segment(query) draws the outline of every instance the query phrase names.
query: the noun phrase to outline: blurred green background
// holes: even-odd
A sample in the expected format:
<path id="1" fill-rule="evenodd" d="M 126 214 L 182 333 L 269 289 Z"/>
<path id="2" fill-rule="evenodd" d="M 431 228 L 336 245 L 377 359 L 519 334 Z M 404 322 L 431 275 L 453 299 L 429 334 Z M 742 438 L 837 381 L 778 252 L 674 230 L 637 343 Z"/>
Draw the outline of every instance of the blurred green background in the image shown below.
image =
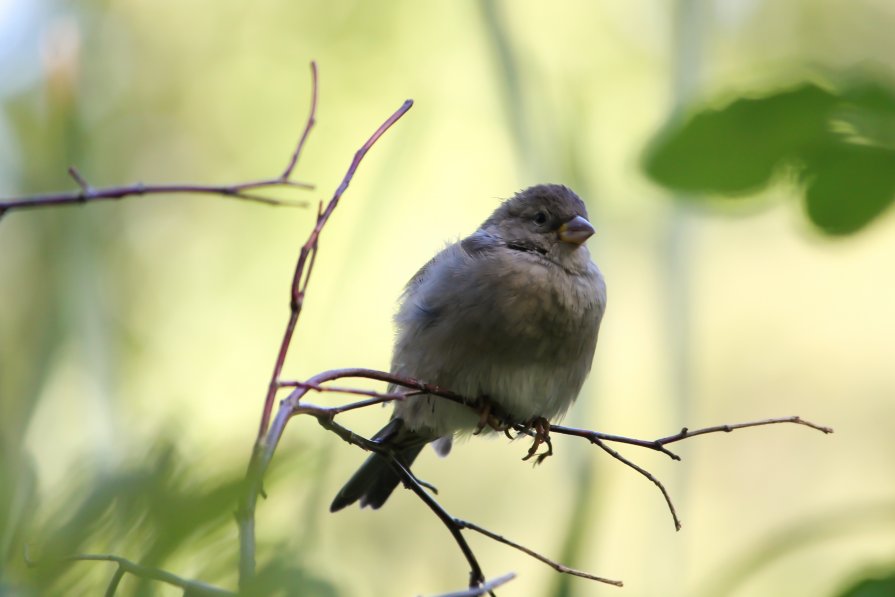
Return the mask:
<path id="1" fill-rule="evenodd" d="M 225 183 L 276 175 L 282 170 L 305 121 L 309 92 L 308 61 L 317 59 L 321 73 L 319 119 L 296 175 L 317 185 L 308 200 L 328 199 L 361 141 L 408 96 L 416 105 L 370 152 L 327 229 L 285 375 L 298 379 L 335 366 L 388 367 L 395 302 L 405 281 L 445 243 L 472 232 L 502 198 L 536 182 L 566 182 L 586 200 L 598 233 L 589 244 L 608 281 L 609 301 L 593 373 L 567 424 L 647 438 L 712 424 L 795 414 L 836 428 L 833 437 L 789 426 L 696 438 L 678 446 L 683 463 L 633 449 L 622 450 L 667 483 L 685 525 L 677 534 L 659 493 L 645 479 L 577 439 L 555 438 L 556 455 L 537 469 L 519 461 L 528 445 L 486 438 L 461 443 L 445 461 L 426 450 L 414 470 L 441 489 L 440 500 L 450 511 L 579 568 L 626 581 L 624 590 L 566 578 L 511 549 L 471 536 L 487 575 L 519 573 L 500 595 L 828 596 L 866 589 L 895 569 L 895 346 L 895 221 L 890 210 L 830 237 L 805 218 L 799 164 L 781 163 L 778 177 L 731 189 L 689 177 L 686 197 L 664 189 L 644 173 L 644 153 L 668 122 L 741 97 L 766 97 L 810 79 L 835 86 L 836 74 L 868 67 L 883 80 L 895 65 L 895 5 L 886 0 L 736 0 L 393 3 L 200 0 L 83 1 L 0 0 L 0 197 L 73 189 L 65 168 L 74 164 L 94 186 L 173 181 Z M 177 196 L 5 214 L 0 225 L 0 595 L 98 594 L 114 572 L 107 563 L 25 568 L 23 546 L 37 559 L 88 551 L 112 553 L 231 588 L 235 587 L 235 493 L 251 449 L 266 385 L 287 316 L 289 282 L 297 252 L 313 223 L 313 211 L 266 207 L 218 198 Z M 398 491 L 382 511 L 326 512 L 330 498 L 364 455 L 308 421 L 292 421 L 258 510 L 259 568 L 298 595 L 408 595 L 460 589 L 466 581 L 466 564 L 440 523 L 408 492 Z M 388 412 L 372 408 L 344 420 L 360 431 L 375 432 Z M 713 166 L 670 151 L 670 172 L 714 172 Z M 174 595 L 172 588 L 126 580 L 119 594 Z M 717 147 L 737 150 L 737 135 L 710 130 Z M 856 188 L 874 179 L 887 173 L 885 166 L 855 175 Z M 746 119 L 739 130 L 759 131 L 769 124 Z M 785 131 L 797 105 L 774 125 Z M 734 199 L 693 191 L 740 192 Z"/>

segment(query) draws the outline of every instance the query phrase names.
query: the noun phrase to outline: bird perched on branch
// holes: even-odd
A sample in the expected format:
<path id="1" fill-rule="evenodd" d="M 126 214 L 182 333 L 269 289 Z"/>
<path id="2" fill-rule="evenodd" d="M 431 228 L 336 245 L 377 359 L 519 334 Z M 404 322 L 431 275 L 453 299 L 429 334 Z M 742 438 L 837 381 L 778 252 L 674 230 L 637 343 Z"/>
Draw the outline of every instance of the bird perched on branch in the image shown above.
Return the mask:
<path id="1" fill-rule="evenodd" d="M 417 272 L 406 286 L 396 318 L 398 332 L 390 371 L 398 375 L 419 379 L 489 405 L 488 412 L 477 413 L 473 408 L 424 393 L 395 403 L 392 419 L 373 439 L 389 449 L 402 464 L 409 467 L 427 443 L 435 442 L 436 452 L 448 454 L 454 434 L 480 429 L 491 409 L 504 425 L 525 424 L 545 434 L 548 421 L 565 413 L 577 397 L 590 370 L 606 301 L 605 282 L 584 244 L 594 232 L 582 200 L 566 186 L 550 184 L 530 187 L 501 204 L 475 233 L 441 251 Z M 333 513 L 357 501 L 375 509 L 383 505 L 401 479 L 386 457 L 374 452 L 346 484 L 331 503 Z"/>

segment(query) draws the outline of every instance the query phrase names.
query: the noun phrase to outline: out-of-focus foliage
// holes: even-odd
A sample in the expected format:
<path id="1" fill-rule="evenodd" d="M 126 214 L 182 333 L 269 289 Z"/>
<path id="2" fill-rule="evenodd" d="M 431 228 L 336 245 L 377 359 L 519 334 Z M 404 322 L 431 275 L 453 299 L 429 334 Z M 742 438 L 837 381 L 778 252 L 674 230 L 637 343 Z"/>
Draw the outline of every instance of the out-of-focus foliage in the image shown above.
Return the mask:
<path id="1" fill-rule="evenodd" d="M 186 565 L 197 580 L 223 587 L 235 586 L 236 545 L 233 539 L 233 515 L 243 487 L 243 471 L 236 467 L 228 473 L 210 475 L 201 467 L 187 464 L 172 444 L 163 441 L 141 464 L 126 466 L 105 475 L 85 477 L 73 471 L 71 481 L 38 503 L 27 482 L 27 471 L 18 475 L 19 483 L 4 482 L 1 486 L 4 512 L 11 512 L 0 532 L 16 537 L 4 547 L 3 578 L 14 595 L 58 595 L 93 594 L 105 578 L 111 579 L 115 565 L 98 562 L 72 561 L 69 557 L 87 553 L 112 553 L 151 568 L 164 569 L 189 579 L 178 569 Z M 303 567 L 288 546 L 265 543 L 263 536 L 259 543 L 262 555 L 260 568 L 247 594 L 327 597 L 336 594 L 334 587 Z M 158 581 L 126 577 L 117 594 L 147 595 L 159 593 Z M 274 487 L 280 474 L 275 469 L 268 479 L 268 487 Z M 9 509 L 10 503 L 26 504 L 27 508 Z"/>
<path id="2" fill-rule="evenodd" d="M 838 595 L 838 597 L 890 597 L 895 595 L 895 573 L 891 575 L 879 578 L 868 578 L 858 582 Z"/>
<path id="3" fill-rule="evenodd" d="M 794 172 L 803 187 L 806 214 L 818 228 L 831 235 L 851 234 L 861 229 L 886 210 L 895 198 L 895 91 L 881 79 L 864 76 L 837 86 L 803 83 L 788 89 L 755 97 L 740 97 L 720 108 L 700 108 L 687 116 L 674 118 L 652 143 L 645 160 L 646 171 L 656 181 L 672 189 L 689 193 L 714 193 L 740 195 L 761 188 L 781 174 Z"/>

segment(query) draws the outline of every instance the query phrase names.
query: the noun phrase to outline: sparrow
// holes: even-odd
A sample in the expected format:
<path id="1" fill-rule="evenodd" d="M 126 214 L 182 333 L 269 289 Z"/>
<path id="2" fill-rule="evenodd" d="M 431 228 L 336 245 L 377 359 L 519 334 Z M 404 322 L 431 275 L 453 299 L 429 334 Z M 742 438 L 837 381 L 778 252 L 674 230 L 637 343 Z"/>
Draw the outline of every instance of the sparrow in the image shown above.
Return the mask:
<path id="1" fill-rule="evenodd" d="M 564 415 L 576 399 L 591 368 L 606 300 L 605 281 L 584 243 L 595 233 L 582 200 L 565 185 L 543 184 L 523 190 L 501 204 L 473 234 L 443 249 L 414 275 L 405 287 L 395 319 L 397 331 L 390 370 L 396 375 L 418 379 L 492 406 L 504 424 L 542 425 Z M 408 468 L 427 444 L 433 442 L 439 456 L 449 453 L 454 435 L 481 430 L 483 414 L 468 406 L 422 393 L 395 402 L 390 422 L 372 438 Z M 333 513 L 357 501 L 376 510 L 383 505 L 401 480 L 385 456 L 374 452 L 336 495 L 330 508 Z M 401 389 L 391 384 L 389 393 Z"/>

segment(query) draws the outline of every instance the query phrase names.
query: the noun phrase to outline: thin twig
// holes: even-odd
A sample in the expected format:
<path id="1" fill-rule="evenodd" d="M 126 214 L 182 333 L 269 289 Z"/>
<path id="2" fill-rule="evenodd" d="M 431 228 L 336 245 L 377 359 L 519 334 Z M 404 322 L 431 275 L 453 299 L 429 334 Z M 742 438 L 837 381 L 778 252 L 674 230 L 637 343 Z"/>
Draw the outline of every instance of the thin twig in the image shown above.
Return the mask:
<path id="1" fill-rule="evenodd" d="M 487 582 L 484 582 L 481 586 L 453 592 L 441 594 L 434 597 L 478 597 L 490 593 L 495 589 L 511 581 L 516 577 L 515 573 L 511 572 Z"/>
<path id="2" fill-rule="evenodd" d="M 605 583 L 621 586 L 621 582 L 603 578 L 567 567 L 475 524 L 450 516 L 424 488 L 428 485 L 416 478 L 410 470 L 397 461 L 388 449 L 336 423 L 334 417 L 343 412 L 385 402 L 406 398 L 409 393 L 426 393 L 465 405 L 476 410 L 482 407 L 480 399 L 471 399 L 434 385 L 386 372 L 360 368 L 347 368 L 324 371 L 303 382 L 293 381 L 281 382 L 280 386 L 295 388 L 282 403 L 267 436 L 266 452 L 261 461 L 266 469 L 289 418 L 301 414 L 314 416 L 322 426 L 353 445 L 385 455 L 406 484 L 442 521 L 454 537 L 468 561 L 471 571 L 470 578 L 473 585 L 477 579 L 482 583 L 481 569 L 473 553 L 459 531 L 465 528 L 474 530 L 495 540 L 518 549 L 561 572 Z M 684 429 L 679 433 L 656 440 L 643 440 L 593 431 L 552 425 L 550 431 L 587 439 L 624 464 L 630 467 L 654 483 L 663 495 L 676 529 L 680 530 L 681 522 L 669 493 L 662 483 L 648 471 L 623 456 L 604 442 L 609 441 L 623 443 L 662 452 L 676 460 L 681 458 L 663 446 L 694 436 L 772 424 L 786 423 L 799 424 L 830 434 L 832 429 L 809 422 L 797 417 L 785 417 L 737 424 L 721 425 L 692 430 Z M 339 406 L 325 407 L 301 402 L 307 391 L 342 392 L 354 395 L 370 396 L 370 399 Z M 406 388 L 412 392 L 397 394 L 323 385 L 336 380 L 350 378 L 373 379 Z M 517 424 L 514 429 L 524 433 L 530 430 Z"/>
<path id="3" fill-rule="evenodd" d="M 77 169 L 76 167 L 70 166 L 67 171 L 70 176 L 78 185 L 81 189 L 84 194 L 90 192 L 91 188 L 90 186 Z"/>
<path id="4" fill-rule="evenodd" d="M 290 318 L 283 335 L 269 382 L 257 438 L 260 442 L 266 429 L 277 387 L 296 322 L 301 310 L 301 303 L 297 295 L 296 280 L 301 277 L 304 263 L 311 246 L 316 244 L 316 237 L 313 233 L 301 250 L 294 272 L 290 295 Z M 316 121 L 316 115 L 318 92 L 318 80 L 316 64 L 312 61 L 312 81 L 311 102 L 305 127 L 288 164 L 281 177 L 288 178 L 296 164 L 306 141 Z M 319 208 L 315 230 L 325 224 L 325 219 L 322 223 Z"/>
<path id="5" fill-rule="evenodd" d="M 46 194 L 14 199 L 0 200 L 0 213 L 15 209 L 49 207 L 105 200 L 116 200 L 134 196 L 176 194 L 209 194 L 249 201 L 275 206 L 306 207 L 308 202 L 273 198 L 245 192 L 250 189 L 272 188 L 285 185 L 278 178 L 265 181 L 259 181 L 249 184 L 243 183 L 227 185 L 205 185 L 181 183 L 165 184 L 152 184 L 134 183 L 129 185 L 103 188 L 83 187 L 78 191 Z M 301 183 L 291 183 L 287 186 L 297 186 Z M 302 188 L 314 188 L 310 186 L 301 184 Z"/>
<path id="6" fill-rule="evenodd" d="M 374 405 L 403 400 L 406 397 L 402 394 L 384 394 L 379 396 L 335 407 L 327 408 L 327 410 L 331 415 L 335 415 L 354 410 Z M 319 407 L 303 403 L 295 408 L 294 414 L 312 414 L 308 411 L 302 412 L 307 405 L 315 409 Z"/>
<path id="7" fill-rule="evenodd" d="M 469 581 L 469 587 L 480 587 L 485 581 L 485 577 L 474 553 L 462 533 L 462 529 L 457 520 L 447 512 L 429 492 L 418 482 L 416 477 L 392 454 L 389 458 L 389 463 L 402 479 L 404 485 L 416 494 L 420 499 L 442 522 L 451 534 L 470 566 Z"/>
<path id="8" fill-rule="evenodd" d="M 394 470 L 401 478 L 407 488 L 411 490 L 430 508 L 449 530 L 470 566 L 470 587 L 480 587 L 485 581 L 484 574 L 474 554 L 462 534 L 462 529 L 454 522 L 454 518 L 427 492 L 425 487 L 431 485 L 422 482 L 406 467 L 396 459 L 394 453 L 388 448 L 379 443 L 359 435 L 334 421 L 334 409 L 301 403 L 300 405 L 294 395 L 283 401 L 271 427 L 271 432 L 280 434 L 291 417 L 297 414 L 308 414 L 314 416 L 322 427 L 340 437 L 345 441 L 369 451 L 385 456 Z"/>
<path id="9" fill-rule="evenodd" d="M 678 461 L 681 457 L 664 446 L 692 437 L 711 433 L 730 432 L 739 429 L 785 423 L 802 425 L 828 434 L 834 432 L 831 428 L 813 423 L 796 416 L 791 416 L 734 424 L 719 425 L 692 430 L 685 428 L 676 434 L 653 440 L 645 440 L 590 430 L 554 425 L 550 425 L 550 432 L 583 438 L 598 446 L 608 454 L 633 469 L 653 483 L 660 490 L 670 512 L 676 530 L 680 530 L 682 525 L 673 502 L 667 489 L 654 475 L 608 446 L 605 442 L 623 443 L 661 452 Z M 382 394 L 370 391 L 320 385 L 327 382 L 347 378 L 362 378 L 378 380 L 410 389 L 414 392 L 427 393 L 465 405 L 477 411 L 482 408 L 481 400 L 466 398 L 448 390 L 411 378 L 405 378 L 386 372 L 356 368 L 329 370 L 316 375 L 306 382 L 288 382 L 289 386 L 310 390 L 338 392 L 346 389 L 348 393 L 372 396 L 370 400 L 361 401 L 325 409 L 330 416 L 376 404 L 408 398 L 410 391 L 399 395 Z M 522 424 L 516 424 L 511 428 L 520 433 L 531 435 L 532 431 Z M 321 414 L 313 412 L 297 409 L 294 414 Z"/>
<path id="10" fill-rule="evenodd" d="M 600 432 L 591 430 L 568 427 L 559 425 L 550 425 L 550 433 L 554 433 L 584 438 L 590 441 L 598 440 L 609 441 L 628 444 L 659 451 L 667 455 L 674 460 L 681 461 L 681 457 L 666 448 L 655 440 L 644 440 Z M 525 432 L 518 426 L 514 426 L 515 431 Z"/>
<path id="11" fill-rule="evenodd" d="M 601 577 L 565 566 L 552 560 L 541 554 L 468 521 L 456 518 L 449 514 L 424 488 L 431 486 L 417 478 L 410 469 L 398 461 L 391 450 L 379 443 L 359 435 L 334 421 L 334 417 L 344 411 L 344 407 L 326 407 L 310 404 L 299 399 L 310 388 L 299 388 L 283 401 L 271 427 L 271 434 L 281 434 L 290 418 L 297 415 L 310 415 L 315 417 L 320 425 L 349 443 L 382 455 L 389 459 L 390 464 L 399 475 L 407 488 L 414 492 L 439 518 L 453 536 L 470 567 L 470 587 L 480 587 L 484 580 L 481 568 L 474 554 L 462 534 L 463 528 L 469 528 L 504 544 L 515 548 L 563 573 L 613 585 L 621 586 L 621 582 Z M 351 371 L 355 373 L 375 374 L 380 373 L 368 370 L 339 370 L 342 372 Z M 420 383 L 413 380 L 402 380 L 409 385 Z"/>
<path id="12" fill-rule="evenodd" d="M 82 561 L 103 561 L 116 563 L 118 568 L 106 591 L 106 595 L 113 595 L 118 585 L 121 576 L 126 572 L 138 577 L 156 581 L 175 586 L 192 595 L 211 596 L 235 596 L 236 593 L 198 581 L 183 578 L 167 571 L 142 565 L 122 557 L 110 554 L 78 554 L 65 557 L 61 561 L 73 562 Z M 26 554 L 26 563 L 30 566 L 41 565 L 28 559 Z"/>
<path id="13" fill-rule="evenodd" d="M 429 394 L 477 409 L 481 408 L 481 399 L 465 397 L 448 389 L 413 378 L 401 376 L 388 372 L 362 368 L 343 368 L 324 371 L 311 377 L 304 383 L 309 385 L 320 386 L 325 383 L 341 379 L 356 378 L 367 379 L 384 382 L 409 389 L 415 392 L 405 394 L 408 396 L 417 393 Z"/>
<path id="14" fill-rule="evenodd" d="M 20 198 L 0 199 L 0 216 L 13 209 L 34 208 L 75 204 L 105 200 L 116 200 L 134 196 L 180 194 L 210 194 L 276 206 L 307 207 L 308 202 L 285 199 L 279 199 L 257 194 L 250 191 L 282 187 L 301 189 L 314 189 L 313 185 L 303 182 L 290 180 L 303 148 L 316 121 L 318 90 L 316 62 L 311 62 L 312 89 L 310 111 L 302 134 L 291 156 L 286 168 L 278 177 L 237 183 L 226 185 L 205 185 L 189 183 L 147 184 L 139 182 L 128 185 L 102 188 L 93 188 L 76 167 L 70 166 L 66 171 L 79 187 L 79 191 L 43 194 Z"/>
<path id="15" fill-rule="evenodd" d="M 383 134 L 411 108 L 413 100 L 406 100 L 399 109 L 386 119 L 357 151 L 347 171 L 325 209 L 319 210 L 316 223 L 300 252 L 293 275 L 290 297 L 290 315 L 279 348 L 265 398 L 257 437 L 254 445 L 247 472 L 245 493 L 237 512 L 240 542 L 239 585 L 241 589 L 249 586 L 255 570 L 255 525 L 254 516 L 258 495 L 263 493 L 263 478 L 283 431 L 287 418 L 271 426 L 270 419 L 277 391 L 280 386 L 280 377 L 302 307 L 318 244 L 319 236 L 353 177 L 364 156 Z M 307 388 L 297 388 L 291 393 L 293 406 L 307 392 Z M 316 103 L 314 98 L 309 121 L 313 125 Z M 306 135 L 304 133 L 294 156 L 296 161 Z M 317 78 L 314 68 L 314 97 L 316 98 Z M 291 161 L 284 174 L 288 174 L 295 165 Z M 326 380 L 311 379 L 310 383 L 319 384 Z M 307 125 L 306 132 L 311 128 Z M 308 267 L 305 275 L 306 263 Z"/>
<path id="16" fill-rule="evenodd" d="M 796 416 L 773 418 L 743 423 L 719 425 L 692 430 L 684 428 L 676 434 L 655 440 L 645 440 L 555 425 L 550 426 L 551 432 L 581 437 L 587 439 L 621 462 L 635 470 L 655 484 L 660 490 L 672 516 L 676 530 L 681 530 L 681 523 L 670 495 L 662 483 L 648 471 L 632 462 L 603 442 L 608 441 L 623 443 L 662 452 L 680 462 L 680 457 L 667 449 L 666 445 L 700 435 L 722 432 L 728 433 L 738 429 L 786 423 L 801 425 L 829 434 L 834 432 L 832 428 L 815 424 Z"/>
<path id="17" fill-rule="evenodd" d="M 318 98 L 318 75 L 316 62 L 312 61 L 310 65 L 311 69 L 312 83 L 312 94 L 308 117 L 303 132 L 287 166 L 279 178 L 283 181 L 287 181 L 290 177 L 298 161 L 311 130 L 316 123 L 316 114 Z"/>
<path id="18" fill-rule="evenodd" d="M 404 400 L 410 394 L 406 392 L 396 393 L 380 392 L 369 390 L 339 386 L 324 386 L 317 384 L 306 382 L 288 380 L 279 382 L 279 387 L 291 387 L 308 389 L 320 393 L 336 393 L 343 394 L 367 396 L 371 398 L 377 398 L 379 403 Z M 351 404 L 340 407 L 340 412 L 351 410 L 365 406 L 366 404 L 358 403 L 356 404 Z"/>
<path id="19" fill-rule="evenodd" d="M 290 316 L 282 339 L 264 403 L 257 441 L 260 442 L 267 430 L 280 376 L 302 306 L 320 235 L 329 218 L 337 206 L 342 195 L 349 185 L 362 159 L 377 140 L 399 119 L 408 111 L 413 104 L 412 100 L 406 100 L 371 136 L 356 153 L 346 173 L 327 206 L 318 216 L 316 224 L 302 248 L 294 271 L 291 289 Z M 310 259 L 308 275 L 304 276 L 305 266 Z"/>
<path id="20" fill-rule="evenodd" d="M 676 530 L 680 531 L 682 525 L 671 497 L 664 485 L 654 476 L 650 472 L 624 457 L 618 452 L 605 444 L 601 439 L 594 437 L 589 440 L 602 449 L 611 456 L 616 459 L 625 464 L 639 473 L 656 485 L 662 494 L 665 500 L 672 518 Z"/>
<path id="21" fill-rule="evenodd" d="M 463 528 L 469 529 L 477 532 L 505 545 L 512 547 L 551 567 L 558 572 L 620 587 L 623 586 L 623 582 L 618 580 L 614 580 L 601 577 L 579 570 L 568 567 L 552 560 L 524 546 L 473 523 L 463 520 L 454 518 L 454 521 Z"/>
<path id="22" fill-rule="evenodd" d="M 684 427 L 679 433 L 655 440 L 655 444 L 662 446 L 695 436 L 712 433 L 723 432 L 728 433 L 738 429 L 786 423 L 801 425 L 820 431 L 825 434 L 832 434 L 834 431 L 831 427 L 819 425 L 803 419 L 798 416 L 789 416 L 791 417 L 772 418 L 749 422 L 720 425 L 693 430 Z"/>

